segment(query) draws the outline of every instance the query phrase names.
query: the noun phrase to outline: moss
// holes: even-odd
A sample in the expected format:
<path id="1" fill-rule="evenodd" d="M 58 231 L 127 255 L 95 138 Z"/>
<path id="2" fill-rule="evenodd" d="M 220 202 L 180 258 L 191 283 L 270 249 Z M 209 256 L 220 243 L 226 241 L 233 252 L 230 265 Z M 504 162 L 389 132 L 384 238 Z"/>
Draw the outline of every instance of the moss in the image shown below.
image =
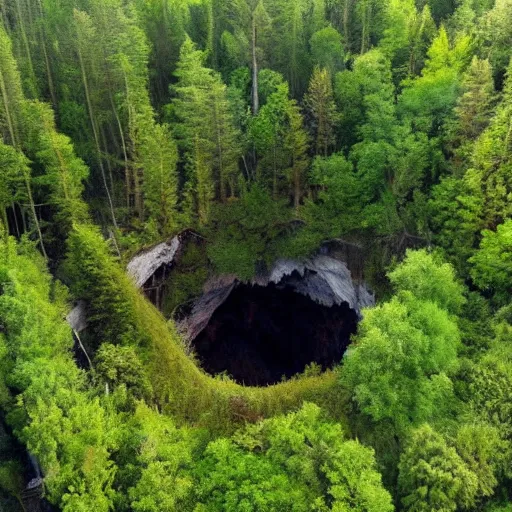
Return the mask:
<path id="1" fill-rule="evenodd" d="M 215 434 L 227 434 L 235 430 L 241 423 L 269 417 L 294 410 L 300 407 L 304 401 L 312 402 L 324 408 L 331 418 L 345 424 L 344 413 L 348 400 L 346 392 L 341 388 L 335 372 L 329 371 L 319 375 L 297 377 L 273 386 L 254 388 L 241 386 L 225 378 L 215 378 L 207 375 L 185 351 L 183 341 L 178 334 L 172 321 L 167 322 L 164 317 L 135 286 L 118 263 L 110 255 L 105 243 L 97 231 L 82 227 L 75 229 L 74 242 L 82 251 L 75 251 L 77 255 L 87 253 L 87 258 L 74 258 L 74 274 L 80 276 L 78 290 L 83 293 L 101 292 L 105 301 L 91 296 L 90 306 L 93 317 L 101 316 L 101 330 L 97 334 L 96 342 L 105 341 L 104 332 L 129 329 L 130 337 L 122 336 L 120 344 L 132 346 L 146 371 L 154 392 L 154 397 L 161 411 L 174 417 L 177 423 L 206 427 Z M 183 259 L 183 265 L 195 265 L 198 255 L 193 250 Z M 107 298 L 122 307 L 110 307 L 108 316 L 105 312 Z"/>
<path id="2" fill-rule="evenodd" d="M 276 385 L 258 388 L 244 387 L 225 378 L 214 378 L 208 375 L 184 352 L 182 342 L 172 326 L 172 322 L 167 323 L 159 311 L 134 289 L 130 293 L 135 304 L 134 310 L 140 329 L 145 331 L 152 344 L 147 356 L 150 377 L 158 404 L 162 411 L 173 416 L 177 421 L 190 424 L 204 426 L 217 433 L 230 433 L 242 422 L 265 418 L 297 409 L 305 401 L 313 402 L 323 407 L 331 418 L 344 423 L 345 411 L 347 400 L 334 371 L 329 371 L 319 375 L 301 376 Z"/>
<path id="3" fill-rule="evenodd" d="M 184 251 L 177 264 L 166 283 L 162 307 L 163 314 L 167 318 L 171 318 L 178 307 L 187 303 L 192 299 L 201 294 L 202 288 L 208 276 L 208 263 L 206 253 L 201 245 L 192 242 L 187 244 Z"/>

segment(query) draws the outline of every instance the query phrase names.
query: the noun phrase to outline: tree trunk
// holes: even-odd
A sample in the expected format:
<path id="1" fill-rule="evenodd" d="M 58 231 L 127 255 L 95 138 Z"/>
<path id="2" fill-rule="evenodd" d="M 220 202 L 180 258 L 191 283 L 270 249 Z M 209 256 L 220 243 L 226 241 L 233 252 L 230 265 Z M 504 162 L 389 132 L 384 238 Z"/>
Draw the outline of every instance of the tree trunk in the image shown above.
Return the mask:
<path id="1" fill-rule="evenodd" d="M 16 233 L 18 238 L 21 237 L 21 233 L 17 217 L 15 207 L 15 205 L 14 200 L 11 204 L 11 208 L 13 212 L 14 226 L 16 230 Z"/>
<path id="2" fill-rule="evenodd" d="M 1 93 L 4 106 L 9 133 L 11 138 L 11 142 L 14 147 L 17 147 L 17 139 L 15 131 L 14 125 L 10 111 L 9 100 L 7 95 L 7 91 L 3 75 L 0 68 L 0 93 Z"/>
<path id="3" fill-rule="evenodd" d="M 103 163 L 96 124 L 88 87 L 87 78 L 81 51 L 78 47 L 78 57 L 81 70 L 87 105 L 96 147 L 98 160 L 107 197 L 114 227 L 117 232 L 118 226 L 115 214 L 114 207 L 108 184 L 104 166 Z"/>
<path id="4" fill-rule="evenodd" d="M 257 48 L 256 47 L 257 43 L 257 39 L 256 16 L 254 11 L 251 18 L 252 26 L 252 42 L 251 40 L 252 48 L 252 89 L 253 111 L 253 115 L 258 115 L 259 109 L 259 98 L 258 75 Z"/>
<path id="5" fill-rule="evenodd" d="M 29 68 L 30 78 L 31 92 L 34 98 L 37 98 L 36 82 L 36 78 L 33 66 L 32 56 L 31 54 L 30 47 L 26 32 L 25 25 L 21 9 L 20 0 L 15 0 L 16 5 L 17 13 L 21 36 L 25 50 Z"/>
<path id="6" fill-rule="evenodd" d="M 33 197 L 29 178 L 25 175 L 25 181 L 29 202 L 30 207 L 34 220 L 39 239 L 42 253 L 45 259 L 48 259 L 44 244 L 41 230 L 39 220 L 37 214 Z"/>
<path id="7" fill-rule="evenodd" d="M 39 11 L 41 19 L 41 25 L 40 29 L 41 33 L 41 44 L 43 51 L 45 62 L 47 74 L 48 85 L 51 99 L 52 103 L 55 108 L 57 107 L 57 101 L 52 75 L 50 63 L 46 45 L 46 35 L 44 23 L 44 12 L 42 7 L 41 0 L 38 0 Z"/>

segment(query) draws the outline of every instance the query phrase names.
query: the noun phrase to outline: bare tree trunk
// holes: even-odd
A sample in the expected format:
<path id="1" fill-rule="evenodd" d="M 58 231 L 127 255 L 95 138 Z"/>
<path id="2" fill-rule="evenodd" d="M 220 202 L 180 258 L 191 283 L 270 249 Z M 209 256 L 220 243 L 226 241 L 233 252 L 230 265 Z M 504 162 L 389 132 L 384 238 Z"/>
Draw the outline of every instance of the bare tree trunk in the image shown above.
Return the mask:
<path id="1" fill-rule="evenodd" d="M 91 369 L 93 369 L 93 365 L 88 353 L 87 352 L 80 338 L 79 333 L 75 330 L 73 330 L 74 335 L 75 335 L 79 345 L 84 354 L 85 355 Z"/>
<path id="2" fill-rule="evenodd" d="M 6 115 L 7 123 L 12 145 L 15 147 L 17 146 L 17 139 L 15 131 L 14 125 L 10 111 L 8 98 L 7 95 L 7 91 L 5 83 L 1 69 L 0 70 L 0 91 L 2 98 Z"/>
<path id="3" fill-rule="evenodd" d="M 30 207 L 34 220 L 39 239 L 42 253 L 45 259 L 48 259 L 44 244 L 41 230 L 39 220 L 37 214 L 33 197 L 29 178 L 25 175 L 25 181 L 29 202 Z"/>
<path id="4" fill-rule="evenodd" d="M 15 205 L 14 200 L 11 204 L 11 207 L 13 212 L 14 224 L 16 231 L 16 232 L 18 239 L 21 235 L 21 233 L 18 221 L 16 214 Z"/>
<path id="5" fill-rule="evenodd" d="M 31 80 L 31 86 L 35 87 L 36 82 L 35 75 L 30 47 L 26 32 L 24 19 L 23 14 L 21 10 L 20 0 L 15 0 L 21 36 L 24 45 L 28 63 L 30 76 Z M 37 97 L 36 91 L 35 89 L 31 91 Z"/>
<path id="6" fill-rule="evenodd" d="M 259 109 L 259 98 L 258 75 L 257 48 L 256 49 L 257 39 L 256 16 L 254 11 L 252 14 L 252 76 L 252 89 L 253 111 L 253 115 L 258 115 Z"/>
<path id="7" fill-rule="evenodd" d="M 52 75 L 50 63 L 46 45 L 46 36 L 44 24 L 44 12 L 42 7 L 41 0 L 38 0 L 38 3 L 41 20 L 41 29 L 40 27 L 41 35 L 41 44 L 43 51 L 45 62 L 47 74 L 48 85 L 52 103 L 54 107 L 57 107 L 57 101 Z"/>
<path id="8" fill-rule="evenodd" d="M 118 226 L 115 214 L 114 207 L 108 184 L 104 166 L 103 164 L 98 134 L 89 92 L 86 73 L 81 52 L 78 47 L 78 56 L 81 69 L 83 83 L 85 91 L 86 101 L 88 109 L 96 147 L 98 160 L 107 197 L 109 204 L 114 227 L 117 232 Z"/>

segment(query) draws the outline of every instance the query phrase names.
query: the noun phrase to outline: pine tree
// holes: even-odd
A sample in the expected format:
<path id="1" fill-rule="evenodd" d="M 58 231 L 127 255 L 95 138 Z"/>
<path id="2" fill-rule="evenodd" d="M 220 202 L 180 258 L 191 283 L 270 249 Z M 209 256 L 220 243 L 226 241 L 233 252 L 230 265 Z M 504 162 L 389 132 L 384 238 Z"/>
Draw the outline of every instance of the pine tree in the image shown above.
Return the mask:
<path id="1" fill-rule="evenodd" d="M 20 76 L 17 67 L 12 51 L 12 43 L 5 29 L 0 24 L 0 92 L 2 100 L 0 104 L 0 128 L 3 138 L 15 146 L 19 143 L 18 133 L 19 129 L 21 103 L 23 99 L 23 95 Z"/>
<path id="2" fill-rule="evenodd" d="M 75 155 L 73 145 L 68 137 L 57 132 L 52 109 L 48 105 L 35 101 L 26 103 L 24 118 L 29 132 L 28 137 L 34 141 L 31 150 L 34 159 L 44 167 L 44 175 L 39 179 L 39 183 L 45 184 L 51 189 L 50 202 L 59 209 L 58 219 L 69 224 L 76 222 L 83 222 L 88 219 L 87 206 L 81 197 L 84 189 L 83 183 L 89 175 L 89 171 L 82 160 Z"/>
<path id="3" fill-rule="evenodd" d="M 308 43 L 311 36 L 307 24 L 311 6 L 308 0 L 283 0 L 268 3 L 268 9 L 269 15 L 272 20 L 272 30 L 269 40 L 270 45 L 268 55 L 272 68 L 281 72 L 289 84 L 291 95 L 296 98 L 302 96 L 307 86 L 307 82 L 310 71 L 310 60 L 308 54 Z"/>
<path id="4" fill-rule="evenodd" d="M 294 206 L 297 212 L 304 193 L 305 175 L 309 164 L 308 151 L 308 137 L 303 125 L 303 118 L 299 107 L 295 101 L 291 100 L 288 105 L 287 113 L 288 121 L 287 131 L 284 144 L 289 153 L 290 163 L 290 167 L 288 171 L 288 177 L 291 187 Z"/>
<path id="5" fill-rule="evenodd" d="M 225 202 L 228 195 L 228 188 L 230 197 L 235 197 L 238 178 L 240 174 L 239 167 L 239 160 L 241 156 L 240 138 L 241 136 L 240 132 L 236 129 L 230 103 L 227 96 L 227 87 L 221 81 L 219 76 L 215 76 L 215 81 L 211 90 L 211 103 L 213 111 L 214 143 L 215 141 L 214 167 L 215 171 L 218 175 L 218 181 L 220 189 L 220 199 Z"/>
<path id="6" fill-rule="evenodd" d="M 331 76 L 327 70 L 316 67 L 311 78 L 309 88 L 304 100 L 305 106 L 311 115 L 313 120 L 313 126 L 316 142 L 316 155 L 328 156 L 329 151 L 334 147 L 336 141 L 335 134 L 335 128 L 338 116 L 334 99 Z"/>
<path id="7" fill-rule="evenodd" d="M 21 152 L 21 142 L 19 134 L 23 125 L 22 111 L 24 102 L 25 101 L 21 87 L 21 81 L 16 62 L 12 54 L 12 45 L 9 37 L 2 26 L 0 26 L 0 92 L 2 96 L 2 100 L 3 108 L 0 112 L 0 127 L 5 126 L 9 135 L 11 143 L 17 150 Z M 34 225 L 43 255 L 47 257 L 40 224 L 36 209 L 32 191 L 31 172 L 27 158 L 20 157 L 18 171 L 20 178 L 24 183 L 27 197 Z"/>
<path id="8" fill-rule="evenodd" d="M 142 150 L 142 160 L 144 164 L 144 181 L 143 186 L 145 207 L 149 218 L 156 221 L 161 235 L 166 236 L 171 235 L 178 225 L 177 216 L 178 188 L 178 179 L 177 170 L 178 154 L 176 144 L 172 137 L 168 126 L 155 124 L 150 132 L 146 134 Z"/>
<path id="9" fill-rule="evenodd" d="M 14 203 L 24 199 L 24 185 L 20 170 L 25 163 L 25 157 L 21 154 L 12 146 L 5 144 L 0 139 L 0 222 L 2 235 L 7 235 L 10 230 L 17 233 L 18 237 L 21 234 L 19 226 L 10 226 L 8 220 L 7 213 L 7 209 L 12 208 Z M 15 214 L 14 218 L 16 222 Z"/>
<path id="10" fill-rule="evenodd" d="M 236 127 L 227 94 L 227 89 L 216 72 L 204 66 L 205 54 L 197 49 L 191 40 L 187 39 L 182 48 L 176 74 L 179 82 L 173 87 L 176 97 L 171 105 L 177 119 L 175 129 L 187 162 L 192 162 L 192 176 L 197 175 L 199 168 L 201 176 L 201 191 L 197 191 L 202 198 L 200 202 L 202 211 L 206 212 L 205 201 L 213 194 L 212 199 L 217 197 L 225 201 L 229 192 L 232 197 L 235 193 L 235 188 L 239 174 L 239 160 L 241 156 L 240 134 Z M 208 173 L 204 166 L 210 167 Z M 207 185 L 206 180 L 212 180 Z M 205 214 L 200 215 L 204 220 Z M 200 145 L 201 151 L 197 152 Z"/>
<path id="11" fill-rule="evenodd" d="M 240 48 L 240 52 L 251 69 L 252 75 L 251 97 L 252 103 L 252 111 L 253 115 L 257 115 L 260 108 L 258 80 L 260 67 L 261 53 L 261 42 L 269 28 L 269 17 L 265 9 L 265 5 L 264 0 L 234 0 L 231 2 L 225 2 L 223 6 L 224 15 L 234 37 L 233 39 Z"/>
<path id="12" fill-rule="evenodd" d="M 458 134 L 463 139 L 475 140 L 481 134 L 488 124 L 491 116 L 495 93 L 492 69 L 488 60 L 480 60 L 475 56 L 473 59 L 462 84 L 463 93 L 459 100 L 455 110 L 458 118 Z"/>
<path id="13" fill-rule="evenodd" d="M 76 46 L 86 103 L 96 151 L 97 162 L 100 169 L 103 184 L 107 198 L 114 227 L 118 229 L 112 194 L 113 192 L 107 181 L 107 176 L 105 166 L 103 160 L 103 152 L 100 143 L 100 130 L 95 103 L 92 96 L 91 91 L 97 91 L 98 87 L 91 87 L 90 82 L 92 78 L 94 85 L 97 74 L 88 69 L 88 61 L 90 66 L 93 66 L 94 62 L 92 55 L 99 53 L 97 35 L 91 19 L 87 13 L 75 10 L 74 15 L 77 39 Z"/>
<path id="14" fill-rule="evenodd" d="M 449 147 L 454 153 L 453 163 L 455 172 L 460 173 L 465 171 L 470 161 L 475 141 L 485 129 L 490 121 L 495 99 L 494 81 L 490 64 L 488 60 L 480 60 L 475 55 L 462 83 L 462 94 L 459 98 L 455 110 L 456 117 L 449 127 L 449 138 L 448 143 Z"/>
<path id="15" fill-rule="evenodd" d="M 205 226 L 210 221 L 211 206 L 215 197 L 215 193 L 211 165 L 208 158 L 208 154 L 205 150 L 199 135 L 195 136 L 194 151 L 192 157 L 191 165 L 194 175 L 195 193 L 197 200 L 197 215 L 200 226 Z"/>

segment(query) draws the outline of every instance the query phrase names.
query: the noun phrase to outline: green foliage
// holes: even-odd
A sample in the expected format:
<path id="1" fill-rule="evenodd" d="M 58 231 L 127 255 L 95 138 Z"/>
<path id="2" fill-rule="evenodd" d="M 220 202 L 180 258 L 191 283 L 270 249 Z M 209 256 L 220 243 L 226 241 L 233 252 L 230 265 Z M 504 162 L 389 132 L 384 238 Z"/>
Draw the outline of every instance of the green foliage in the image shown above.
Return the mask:
<path id="1" fill-rule="evenodd" d="M 125 347 L 117 346 L 107 343 L 103 343 L 98 350 L 95 357 L 95 371 L 101 380 L 112 390 L 119 386 L 125 386 L 135 398 L 142 399 L 150 401 L 152 394 L 152 389 L 142 365 L 135 351 L 132 347 Z"/>
<path id="2" fill-rule="evenodd" d="M 509 302 L 512 283 L 512 220 L 507 220 L 506 222 L 498 226 L 496 232 L 484 230 L 480 250 L 469 260 L 473 267 L 471 274 L 476 285 L 484 291 L 489 291 L 494 297 L 497 303 L 503 305 Z"/>
<path id="3" fill-rule="evenodd" d="M 108 245 L 102 237 L 98 229 L 89 225 L 76 225 L 69 237 L 66 267 L 66 273 L 73 283 L 72 290 L 76 297 L 80 297 L 87 302 L 88 320 L 96 341 L 107 340 L 111 343 L 125 345 L 140 343 L 143 338 L 134 325 L 133 308 L 123 292 L 129 285 L 129 277 L 119 271 L 119 264 L 114 259 Z"/>
<path id="4" fill-rule="evenodd" d="M 255 274 L 257 264 L 265 263 L 271 264 L 276 255 L 272 251 L 272 243 L 286 232 L 287 226 L 284 205 L 274 200 L 263 188 L 255 184 L 238 200 L 233 201 L 227 207 L 219 206 L 216 211 L 212 225 L 215 230 L 215 241 L 208 246 L 208 255 L 220 274 L 235 274 L 242 279 L 251 279 Z"/>
<path id="5" fill-rule="evenodd" d="M 111 451 L 116 448 L 116 421 L 88 391 L 84 375 L 74 364 L 70 351 L 72 344 L 71 331 L 62 318 L 67 305 L 50 300 L 51 281 L 34 249 L 16 245 L 11 239 L 1 245 L 0 273 L 2 277 L 0 303 L 0 318 L 6 334 L 2 334 L 7 349 L 1 358 L 10 365 L 6 381 L 17 398 L 8 408 L 8 420 L 17 436 L 39 461 L 44 473 L 49 499 L 66 511 L 91 510 L 106 511 L 110 509 L 114 492 L 111 486 L 115 468 L 110 458 Z"/>
<path id="6" fill-rule="evenodd" d="M 199 481 L 196 492 L 200 503 L 195 510 L 260 511 L 272 509 L 302 511 L 310 510 L 327 511 L 355 510 L 360 511 L 394 511 L 388 492 L 382 486 L 380 476 L 377 472 L 372 450 L 364 447 L 355 441 L 345 441 L 340 426 L 326 422 L 322 419 L 319 408 L 311 404 L 305 404 L 297 413 L 281 416 L 246 428 L 238 433 L 231 439 L 221 439 L 210 443 L 205 452 L 205 458 L 199 466 L 196 474 Z"/>
<path id="7" fill-rule="evenodd" d="M 208 261 L 203 247 L 190 242 L 185 248 L 184 252 L 180 257 L 171 275 L 166 283 L 165 292 L 162 309 L 164 314 L 167 318 L 171 318 L 177 307 L 187 304 L 187 303 L 200 295 L 208 276 Z"/>
<path id="8" fill-rule="evenodd" d="M 86 221 L 88 217 L 87 206 L 82 199 L 82 195 L 84 187 L 83 182 L 87 179 L 89 171 L 81 159 L 76 156 L 71 141 L 68 137 L 57 132 L 53 112 L 48 105 L 37 102 L 26 103 L 23 116 L 28 127 L 26 138 L 31 153 L 44 168 L 45 174 L 38 179 L 39 183 L 48 186 L 52 191 L 50 197 L 51 201 L 58 210 L 57 220 L 69 223 Z"/>
<path id="9" fill-rule="evenodd" d="M 204 67 L 205 54 L 197 49 L 191 40 L 187 39 L 182 47 L 178 64 L 175 74 L 179 81 L 173 88 L 176 97 L 171 105 L 171 110 L 177 122 L 175 129 L 185 154 L 185 160 L 189 170 L 188 185 L 189 200 L 194 204 L 192 213 L 197 215 L 200 226 L 209 223 L 212 201 L 217 197 L 225 202 L 229 194 L 232 198 L 237 191 L 238 179 L 238 161 L 240 153 L 239 134 L 234 124 L 234 118 L 228 99 L 226 86 L 222 83 L 219 75 L 212 70 Z"/>
<path id="10" fill-rule="evenodd" d="M 430 224 L 434 234 L 433 238 L 436 244 L 443 249 L 444 253 L 461 273 L 468 271 L 468 260 L 473 253 L 478 237 L 483 225 L 480 215 L 482 200 L 479 194 L 474 194 L 474 187 L 470 187 L 466 181 L 452 177 L 446 177 L 441 182 L 433 188 L 429 205 L 429 211 L 431 215 Z"/>
<path id="11" fill-rule="evenodd" d="M 430 255 L 425 250 L 408 252 L 405 261 L 388 275 L 391 282 L 397 291 L 407 291 L 412 293 L 416 299 L 435 303 L 440 308 L 452 313 L 457 313 L 464 302 L 462 285 L 458 283 L 453 269 L 449 264 L 441 262 L 435 255 Z"/>
<path id="12" fill-rule="evenodd" d="M 156 222 L 159 236 L 168 236 L 174 233 L 178 225 L 177 211 L 178 193 L 178 179 L 177 170 L 178 154 L 176 144 L 167 125 L 161 125 L 154 123 L 151 116 L 139 128 L 142 132 L 139 152 L 140 164 L 144 171 L 144 179 L 142 188 L 144 204 L 150 222 Z"/>
<path id="13" fill-rule="evenodd" d="M 333 75 L 344 67 L 344 50 L 342 42 L 342 37 L 338 31 L 331 26 L 329 26 L 318 31 L 313 34 L 310 40 L 311 53 L 314 64 L 319 67 L 327 69 L 332 77 Z"/>
<path id="14" fill-rule="evenodd" d="M 253 119 L 250 127 L 252 140 L 260 158 L 257 173 L 258 182 L 270 188 L 275 199 L 283 195 L 286 197 L 292 195 L 294 207 L 297 209 L 304 193 L 305 176 L 308 165 L 308 138 L 303 125 L 303 118 L 299 107 L 296 101 L 289 98 L 289 86 L 285 83 L 277 85 L 276 90 L 268 98 L 267 102 Z"/>
<path id="15" fill-rule="evenodd" d="M 457 169 L 470 161 L 473 143 L 489 124 L 495 97 L 492 69 L 488 60 L 480 60 L 474 57 L 462 83 L 463 92 L 459 99 L 455 110 L 457 118 L 452 129 L 451 144 L 454 149 L 456 156 L 454 163 Z"/>
<path id="16" fill-rule="evenodd" d="M 0 451 L 0 499 L 18 500 L 25 481 L 18 451 L 27 448 L 42 465 L 48 500 L 62 511 L 334 510 L 392 511 L 391 498 L 405 510 L 507 510 L 512 456 L 512 320 L 510 311 L 512 186 L 511 159 L 512 70 L 510 63 L 512 2 L 484 0 L 164 0 L 3 0 L 0 7 L 0 414 L 19 443 Z M 322 373 L 313 366 L 302 376 L 269 388 L 245 388 L 225 379 L 210 379 L 186 353 L 176 329 L 139 293 L 118 262 L 144 245 L 172 236 L 185 226 L 199 229 L 205 244 L 186 251 L 167 284 L 166 313 L 199 294 L 210 269 L 248 280 L 281 257 L 299 259 L 313 255 L 324 240 L 342 237 L 366 248 L 365 276 L 375 276 L 379 300 L 394 286 L 395 297 L 365 312 L 360 331 L 339 369 Z M 51 279 L 30 240 L 36 240 L 52 271 L 65 278 L 75 299 L 85 299 L 89 324 L 84 340 L 94 364 L 84 372 L 72 360 L 73 337 L 65 322 L 67 294 L 63 286 Z M 351 439 L 357 436 L 374 447 L 392 497 L 383 489 L 372 450 Z M 351 433 L 322 418 L 317 407 L 303 402 L 320 404 L 328 415 L 355 428 Z M 384 279 L 384 268 L 419 245 L 430 249 L 412 252 Z M 466 293 L 457 279 L 465 280 L 474 291 Z M 68 237 L 66 265 L 60 266 Z"/>
<path id="17" fill-rule="evenodd" d="M 350 162 L 341 154 L 335 154 L 327 158 L 316 158 L 313 164 L 309 180 L 311 185 L 319 190 L 316 201 L 307 201 L 303 211 L 303 216 L 307 223 L 306 231 L 314 238 L 311 249 L 312 251 L 322 241 L 338 237 L 342 233 L 349 233 L 357 229 L 361 224 L 361 212 L 363 204 L 366 198 L 360 182 Z"/>
<path id="18" fill-rule="evenodd" d="M 508 446 L 500 439 L 500 435 L 498 429 L 484 423 L 480 424 L 470 424 L 464 425 L 457 431 L 456 446 L 457 451 L 468 467 L 477 476 L 477 488 L 476 495 L 480 498 L 485 498 L 493 495 L 498 482 L 496 478 L 500 471 L 505 458 L 503 455 Z"/>
<path id="19" fill-rule="evenodd" d="M 410 425 L 418 425 L 429 419 L 443 416 L 451 406 L 453 385 L 449 376 L 457 367 L 457 351 L 460 340 L 458 328 L 445 309 L 456 306 L 462 302 L 461 290 L 454 281 L 450 266 L 436 264 L 432 257 L 421 253 L 409 253 L 404 263 L 389 275 L 400 293 L 389 302 L 366 311 L 355 345 L 347 351 L 340 376 L 343 384 L 348 387 L 360 411 L 371 417 L 374 422 L 390 422 L 398 434 L 403 434 Z M 431 287 L 430 278 L 439 284 Z"/>
<path id="20" fill-rule="evenodd" d="M 428 425 L 424 425 L 413 432 L 402 456 L 399 467 L 400 471 L 399 484 L 404 509 L 408 511 L 426 512 L 432 510 L 455 511 L 461 508 L 465 509 L 474 507 L 478 483 L 477 476 L 469 469 L 453 447 L 448 446 L 442 436 L 436 432 Z"/>
<path id="21" fill-rule="evenodd" d="M 192 462 L 193 439 L 187 431 L 177 429 L 170 418 L 164 417 L 142 404 L 137 407 L 133 418 L 139 442 L 137 448 L 137 463 L 140 469 L 140 475 L 135 485 L 128 490 L 131 509 L 137 512 L 178 512 L 184 510 L 189 497 L 193 490 L 193 484 L 192 480 L 185 471 Z"/>
<path id="22" fill-rule="evenodd" d="M 331 76 L 326 68 L 315 68 L 310 83 L 308 91 L 304 99 L 304 103 L 314 120 L 313 126 L 316 137 L 316 154 L 325 156 L 326 157 L 336 141 L 334 131 L 338 116 L 336 110 L 336 106 L 334 101 Z"/>

